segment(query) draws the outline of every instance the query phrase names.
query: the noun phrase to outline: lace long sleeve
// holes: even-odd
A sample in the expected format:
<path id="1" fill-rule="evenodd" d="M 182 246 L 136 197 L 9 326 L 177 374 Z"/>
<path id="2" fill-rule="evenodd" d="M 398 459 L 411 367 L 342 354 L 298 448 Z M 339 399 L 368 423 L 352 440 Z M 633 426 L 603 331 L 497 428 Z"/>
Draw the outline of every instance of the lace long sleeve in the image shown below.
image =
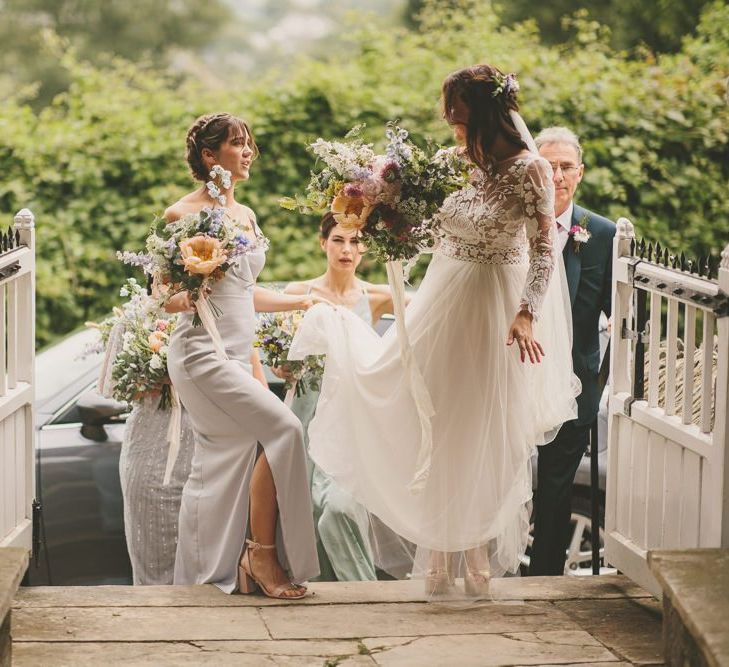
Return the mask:
<path id="1" fill-rule="evenodd" d="M 556 257 L 553 245 L 553 233 L 555 224 L 554 209 L 554 190 L 551 167 L 546 160 L 539 158 L 527 165 L 522 183 L 522 191 L 527 237 L 529 244 L 529 268 L 519 308 L 528 310 L 536 321 L 548 286 L 555 267 Z"/>

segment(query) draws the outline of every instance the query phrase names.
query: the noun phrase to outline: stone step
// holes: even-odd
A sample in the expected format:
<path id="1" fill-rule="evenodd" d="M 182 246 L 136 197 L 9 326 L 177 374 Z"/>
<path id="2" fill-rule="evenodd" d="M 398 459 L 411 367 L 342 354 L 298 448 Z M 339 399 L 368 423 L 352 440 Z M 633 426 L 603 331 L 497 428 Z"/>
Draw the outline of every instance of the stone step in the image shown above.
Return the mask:
<path id="1" fill-rule="evenodd" d="M 716 667 L 729 665 L 729 549 L 694 549 L 690 550 L 649 552 L 649 566 L 663 589 L 664 613 L 664 649 L 667 662 L 672 665 L 704 665 Z"/>
<path id="2" fill-rule="evenodd" d="M 277 601 L 259 596 L 225 595 L 212 586 L 22 588 L 15 599 L 13 619 L 15 665 L 206 665 L 504 665 L 587 665 L 660 664 L 660 606 L 648 593 L 621 576 L 598 577 L 512 578 L 493 581 L 491 599 L 480 601 L 457 599 L 426 602 L 420 581 L 312 583 L 312 595 L 302 601 Z"/>
<path id="3" fill-rule="evenodd" d="M 27 550 L 20 548 L 0 548 L 0 667 L 10 666 L 12 659 L 11 628 L 11 611 L 13 600 L 22 578 L 28 566 L 29 556 Z"/>

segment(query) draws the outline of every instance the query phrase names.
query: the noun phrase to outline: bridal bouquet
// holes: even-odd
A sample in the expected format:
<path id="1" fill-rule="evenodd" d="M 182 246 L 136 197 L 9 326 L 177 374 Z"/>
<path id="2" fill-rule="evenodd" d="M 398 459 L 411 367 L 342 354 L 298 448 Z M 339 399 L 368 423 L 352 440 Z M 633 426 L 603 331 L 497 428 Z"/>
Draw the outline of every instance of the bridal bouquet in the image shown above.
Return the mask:
<path id="1" fill-rule="evenodd" d="M 321 213 L 330 208 L 338 223 L 346 228 L 359 230 L 364 243 L 375 257 L 384 261 L 409 260 L 432 246 L 438 235 L 433 217 L 448 196 L 467 184 L 467 165 L 454 150 L 443 150 L 426 152 L 408 140 L 408 131 L 390 122 L 386 131 L 387 142 L 384 154 L 375 154 L 370 144 L 365 144 L 360 137 L 362 126 L 358 126 L 348 133 L 344 142 L 318 140 L 309 147 L 323 164 L 322 170 L 313 173 L 305 196 L 281 199 L 281 205 L 287 209 Z"/>
<path id="2" fill-rule="evenodd" d="M 291 375 L 292 379 L 286 381 L 285 388 L 288 392 L 294 386 L 297 397 L 310 390 L 315 391 L 319 390 L 324 367 L 323 356 L 311 355 L 300 361 L 288 360 L 288 354 L 294 334 L 303 317 L 302 313 L 296 311 L 292 312 L 265 313 L 260 316 L 254 346 L 262 350 L 264 363 L 271 367 L 285 368 Z"/>
<path id="3" fill-rule="evenodd" d="M 118 401 L 128 403 L 138 403 L 148 397 L 159 397 L 159 409 L 171 408 L 171 387 L 167 371 L 167 346 L 176 322 L 174 318 L 164 319 L 158 316 L 156 301 L 146 294 L 146 290 L 131 277 L 120 290 L 120 296 L 129 297 L 127 302 L 114 310 L 113 315 L 99 323 L 88 322 L 87 326 L 97 329 L 103 346 L 112 345 L 115 349 L 110 350 L 111 395 Z"/>
<path id="4" fill-rule="evenodd" d="M 219 208 L 214 204 L 226 205 L 226 197 L 221 194 L 221 188 L 230 188 L 230 173 L 216 164 L 210 173 L 211 180 L 206 185 L 208 193 L 214 203 L 211 207 L 206 207 L 170 223 L 163 218 L 156 218 L 146 242 L 146 253 L 119 252 L 118 257 L 126 263 L 139 266 L 156 279 L 155 284 L 168 286 L 164 293 L 166 300 L 178 292 L 188 291 L 197 309 L 192 323 L 198 327 L 206 316 L 209 307 L 211 317 L 217 317 L 222 313 L 207 296 L 213 284 L 222 278 L 237 257 L 251 251 L 255 245 L 244 233 L 253 231 L 250 224 L 237 222 L 231 219 L 224 208 Z"/>

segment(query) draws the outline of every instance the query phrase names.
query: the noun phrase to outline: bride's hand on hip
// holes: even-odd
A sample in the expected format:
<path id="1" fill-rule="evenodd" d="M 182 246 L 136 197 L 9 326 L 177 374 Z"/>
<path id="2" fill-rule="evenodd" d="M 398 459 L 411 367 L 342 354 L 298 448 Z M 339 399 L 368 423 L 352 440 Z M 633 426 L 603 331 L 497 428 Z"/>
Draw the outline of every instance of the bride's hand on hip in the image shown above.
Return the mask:
<path id="1" fill-rule="evenodd" d="M 515 342 L 519 345 L 521 362 L 524 362 L 528 354 L 531 363 L 540 363 L 542 358 L 545 354 L 543 349 L 540 343 L 534 339 L 532 328 L 532 315 L 526 310 L 520 310 L 511 326 L 506 345 L 510 346 Z"/>

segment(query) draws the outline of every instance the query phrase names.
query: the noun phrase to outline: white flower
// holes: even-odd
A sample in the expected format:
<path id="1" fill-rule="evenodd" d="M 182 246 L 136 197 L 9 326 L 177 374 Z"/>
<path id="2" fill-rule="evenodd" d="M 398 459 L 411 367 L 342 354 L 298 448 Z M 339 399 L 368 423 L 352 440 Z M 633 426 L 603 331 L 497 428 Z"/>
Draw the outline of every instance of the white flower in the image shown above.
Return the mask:
<path id="1" fill-rule="evenodd" d="M 163 368 L 163 363 L 161 358 L 159 354 L 153 354 L 150 359 L 149 365 L 151 369 L 155 370 L 159 370 Z"/>
<path id="2" fill-rule="evenodd" d="M 578 232 L 575 232 L 574 236 L 574 240 L 579 243 L 586 243 L 590 239 L 591 235 L 586 229 L 582 229 Z"/>

